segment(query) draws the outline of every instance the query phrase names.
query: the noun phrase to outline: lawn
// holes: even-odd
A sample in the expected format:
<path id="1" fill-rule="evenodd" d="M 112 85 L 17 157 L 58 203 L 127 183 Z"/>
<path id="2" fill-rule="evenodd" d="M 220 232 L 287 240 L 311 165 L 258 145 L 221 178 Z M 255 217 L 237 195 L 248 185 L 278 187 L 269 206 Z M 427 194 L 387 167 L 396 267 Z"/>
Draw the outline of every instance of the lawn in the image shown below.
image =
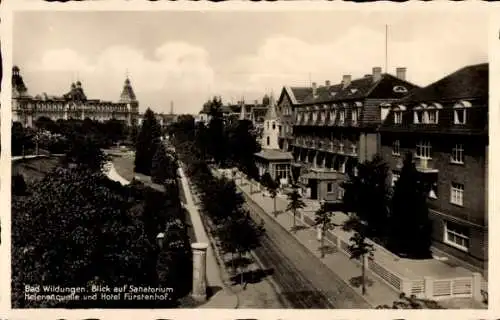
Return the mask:
<path id="1" fill-rule="evenodd" d="M 118 174 L 128 181 L 132 181 L 134 177 L 134 154 L 128 153 L 124 153 L 120 154 L 114 153 L 115 154 L 110 154 L 112 162 Z"/>
<path id="2" fill-rule="evenodd" d="M 34 181 L 40 180 L 48 173 L 56 167 L 59 163 L 60 158 L 54 157 L 49 158 L 27 159 L 23 160 L 19 160 L 12 164 L 12 176 L 18 173 L 23 175 L 25 180 L 28 184 Z"/>

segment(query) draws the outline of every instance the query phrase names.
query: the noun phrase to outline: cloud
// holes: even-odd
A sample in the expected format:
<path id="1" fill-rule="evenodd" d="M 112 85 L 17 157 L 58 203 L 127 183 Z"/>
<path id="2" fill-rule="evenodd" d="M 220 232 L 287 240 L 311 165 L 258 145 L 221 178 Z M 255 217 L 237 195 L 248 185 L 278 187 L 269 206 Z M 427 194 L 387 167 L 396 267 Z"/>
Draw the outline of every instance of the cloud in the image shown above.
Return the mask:
<path id="1" fill-rule="evenodd" d="M 267 88 L 280 89 L 282 85 L 307 85 L 310 79 L 319 83 L 329 80 L 333 83 L 339 83 L 343 74 L 350 74 L 354 77 L 361 77 L 372 72 L 372 68 L 376 66 L 385 67 L 385 35 L 383 25 L 380 32 L 364 27 L 351 27 L 343 36 L 332 42 L 319 44 L 282 35 L 274 35 L 265 40 L 255 54 L 240 57 L 234 61 L 232 68 L 242 74 L 247 74 L 246 78 L 239 76 L 241 87 L 253 92 Z M 433 32 L 432 36 L 425 34 L 414 35 L 404 40 L 389 41 L 388 50 L 388 72 L 395 74 L 395 67 L 407 67 L 408 80 L 420 85 L 426 85 L 468 64 L 487 62 L 486 33 L 483 38 L 468 34 L 465 27 L 455 29 L 441 28 Z M 237 86 L 227 85 L 227 89 L 234 91 L 238 90 Z M 450 34 L 450 30 L 457 30 L 457 34 Z M 462 41 L 468 38 L 472 41 Z"/>
<path id="2" fill-rule="evenodd" d="M 89 97 L 107 100 L 118 100 L 126 73 L 130 74 L 131 81 L 137 96 L 144 108 L 151 107 L 156 109 L 169 107 L 170 100 L 179 101 L 184 105 L 197 105 L 199 99 L 193 102 L 193 97 L 208 97 L 208 92 L 213 85 L 214 79 L 214 72 L 209 62 L 209 53 L 203 48 L 180 42 L 171 42 L 161 45 L 156 49 L 151 57 L 147 57 L 146 53 L 134 48 L 126 46 L 117 46 L 109 47 L 100 53 L 92 63 L 77 52 L 70 49 L 63 49 L 49 50 L 42 54 L 40 60 L 29 64 L 28 70 L 35 71 L 68 73 L 74 76 L 76 71 Z M 65 92 L 69 87 L 69 83 L 60 85 L 59 92 Z M 51 86 L 42 90 L 52 92 L 55 88 Z"/>
<path id="3" fill-rule="evenodd" d="M 143 111 L 146 107 L 165 112 L 169 111 L 170 100 L 174 101 L 178 112 L 197 113 L 204 101 L 212 95 L 221 95 L 225 101 L 235 101 L 244 95 L 247 100 L 260 99 L 266 92 L 273 91 L 277 96 L 283 85 L 309 85 L 311 80 L 320 84 L 327 80 L 337 84 L 344 74 L 351 74 L 355 78 L 372 72 L 373 66 L 385 66 L 385 27 L 381 22 L 380 26 L 349 25 L 339 37 L 338 30 L 332 30 L 333 37 L 328 42 L 318 42 L 313 38 L 301 38 L 280 34 L 269 35 L 253 47 L 254 51 L 218 62 L 215 67 L 209 52 L 203 47 L 184 42 L 165 42 L 149 53 L 131 46 L 114 46 L 104 49 L 93 60 L 67 48 L 46 51 L 35 61 L 24 69 L 32 71 L 43 71 L 45 77 L 56 71 L 74 75 L 77 70 L 89 97 L 110 100 L 118 100 L 127 69 Z M 388 47 L 388 72 L 395 73 L 395 67 L 407 67 L 408 80 L 420 85 L 426 85 L 466 65 L 487 61 L 487 30 L 468 20 L 442 18 L 436 23 L 420 24 L 404 29 L 395 25 L 391 26 Z M 61 79 L 48 82 L 41 77 L 36 81 L 42 88 L 33 88 L 32 93 L 46 92 L 57 94 L 65 92 L 69 87 L 68 79 L 72 77 L 66 76 Z M 232 46 L 226 44 L 228 51 Z"/>

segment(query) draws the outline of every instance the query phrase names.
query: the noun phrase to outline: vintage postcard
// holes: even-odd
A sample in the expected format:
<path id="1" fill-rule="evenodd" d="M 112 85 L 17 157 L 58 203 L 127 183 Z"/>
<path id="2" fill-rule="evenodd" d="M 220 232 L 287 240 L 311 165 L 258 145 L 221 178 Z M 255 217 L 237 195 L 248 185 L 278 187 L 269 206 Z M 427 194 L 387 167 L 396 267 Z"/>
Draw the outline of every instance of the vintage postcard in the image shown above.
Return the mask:
<path id="1" fill-rule="evenodd" d="M 489 129 L 489 54 L 490 16 L 486 11 L 470 10 L 332 9 L 284 10 L 274 9 L 248 10 L 225 7 L 207 10 L 14 10 L 10 15 L 12 37 L 5 69 L 10 110 L 11 213 L 10 224 L 11 285 L 9 298 L 12 309 L 208 309 L 228 310 L 299 309 L 393 310 L 398 309 L 488 309 L 488 239 Z"/>

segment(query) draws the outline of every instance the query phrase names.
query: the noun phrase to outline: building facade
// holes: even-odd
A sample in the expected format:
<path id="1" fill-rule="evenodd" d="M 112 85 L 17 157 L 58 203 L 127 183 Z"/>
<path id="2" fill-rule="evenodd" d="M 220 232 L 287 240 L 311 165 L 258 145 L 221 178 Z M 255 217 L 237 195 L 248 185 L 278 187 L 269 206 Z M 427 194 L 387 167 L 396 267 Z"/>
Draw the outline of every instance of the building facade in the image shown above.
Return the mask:
<path id="1" fill-rule="evenodd" d="M 319 87 L 313 82 L 310 94 L 304 97 L 302 102 L 296 103 L 290 99 L 290 95 L 287 89 L 283 89 L 282 96 L 282 106 L 293 105 L 293 139 L 286 138 L 291 141 L 287 149 L 293 153 L 295 170 L 298 171 L 298 182 L 302 187 L 304 193 L 311 199 L 324 200 L 328 202 L 340 202 L 343 196 L 342 182 L 346 179 L 349 173 L 356 174 L 357 164 L 371 159 L 378 152 L 380 143 L 378 129 L 387 115 L 390 103 L 399 100 L 418 86 L 405 81 L 406 73 L 406 68 L 397 68 L 395 76 L 382 72 L 381 67 L 374 67 L 371 73 L 361 78 L 352 80 L 350 75 L 344 75 L 341 82 L 333 85 L 328 81 L 324 85 Z"/>
<path id="2" fill-rule="evenodd" d="M 466 262 L 482 270 L 487 268 L 488 250 L 487 230 L 488 226 L 487 202 L 488 178 L 488 63 L 463 68 L 426 87 L 416 90 L 410 95 L 396 103 L 391 104 L 389 114 L 380 129 L 381 141 L 381 155 L 390 166 L 393 186 L 399 177 L 404 154 L 413 153 L 416 166 L 429 187 L 428 204 L 433 226 L 434 247 L 442 253 Z"/>
<path id="3" fill-rule="evenodd" d="M 45 93 L 34 96 L 29 95 L 28 90 L 20 73 L 20 69 L 15 65 L 12 70 L 12 120 L 19 122 L 26 127 L 33 127 L 37 119 L 41 117 L 45 117 L 55 121 L 61 119 L 78 119 L 82 120 L 86 118 L 98 121 L 103 121 L 114 119 L 123 121 L 130 126 L 136 124 L 139 114 L 139 105 L 129 79 L 126 79 L 118 102 L 110 102 L 97 99 L 88 99 L 85 94 L 81 82 L 72 83 L 69 91 L 61 96 L 50 96 Z"/>

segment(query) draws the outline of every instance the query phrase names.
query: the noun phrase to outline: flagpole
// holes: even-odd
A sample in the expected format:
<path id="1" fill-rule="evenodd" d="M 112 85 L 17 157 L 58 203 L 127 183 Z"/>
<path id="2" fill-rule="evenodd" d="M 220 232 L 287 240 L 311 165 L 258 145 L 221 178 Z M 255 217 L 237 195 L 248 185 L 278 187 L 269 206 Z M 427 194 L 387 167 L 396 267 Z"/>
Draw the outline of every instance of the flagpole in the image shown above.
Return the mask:
<path id="1" fill-rule="evenodd" d="M 385 28 L 385 73 L 387 73 L 388 63 L 388 26 L 386 23 Z"/>

